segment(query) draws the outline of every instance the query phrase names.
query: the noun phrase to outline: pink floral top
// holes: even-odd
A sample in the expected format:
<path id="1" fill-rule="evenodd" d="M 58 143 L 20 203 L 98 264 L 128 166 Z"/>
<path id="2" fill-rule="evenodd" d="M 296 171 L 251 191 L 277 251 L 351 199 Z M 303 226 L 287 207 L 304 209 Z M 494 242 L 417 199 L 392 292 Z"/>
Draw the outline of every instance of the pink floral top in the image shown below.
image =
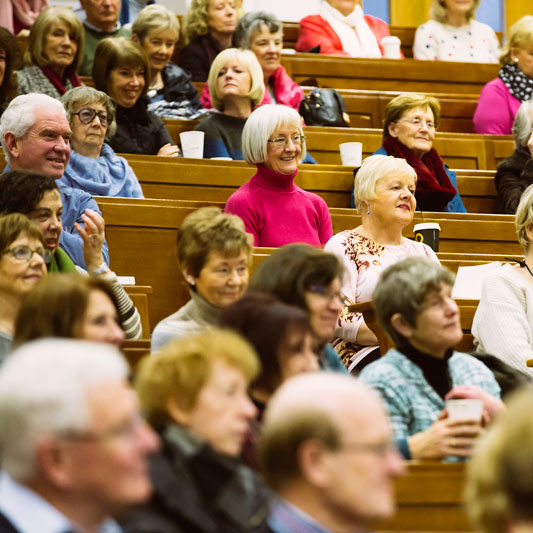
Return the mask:
<path id="1" fill-rule="evenodd" d="M 428 257 L 438 263 L 438 258 L 432 249 L 427 245 L 404 238 L 401 245 L 382 245 L 358 233 L 354 230 L 347 230 L 333 236 L 326 244 L 325 251 L 335 254 L 341 261 L 345 268 L 342 290 L 345 306 L 371 300 L 372 294 L 381 272 L 391 265 L 408 257 L 417 256 Z M 340 314 L 335 332 L 336 338 L 333 344 L 346 366 L 353 366 L 376 347 L 372 346 L 363 346 L 356 343 L 357 334 L 363 321 L 362 313 L 349 313 L 345 309 Z"/>

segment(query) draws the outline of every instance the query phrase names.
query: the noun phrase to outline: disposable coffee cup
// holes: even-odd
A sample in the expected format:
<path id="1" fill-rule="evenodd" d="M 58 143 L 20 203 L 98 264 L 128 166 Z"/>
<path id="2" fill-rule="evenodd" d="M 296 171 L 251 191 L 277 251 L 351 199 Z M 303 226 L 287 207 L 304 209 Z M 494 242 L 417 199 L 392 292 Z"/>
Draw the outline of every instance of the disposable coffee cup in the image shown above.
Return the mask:
<path id="1" fill-rule="evenodd" d="M 384 57 L 390 59 L 401 59 L 401 41 L 398 37 L 394 36 L 388 36 L 381 39 L 381 44 L 384 50 Z"/>
<path id="2" fill-rule="evenodd" d="M 358 142 L 347 142 L 339 145 L 340 152 L 342 164 L 344 166 L 357 167 L 361 167 L 362 155 L 362 143 Z"/>
<path id="3" fill-rule="evenodd" d="M 419 223 L 414 226 L 414 230 L 415 240 L 426 244 L 430 246 L 435 252 L 439 252 L 439 241 L 440 227 L 438 223 Z"/>
<path id="4" fill-rule="evenodd" d="M 204 139 L 205 133 L 201 131 L 189 131 L 180 133 L 180 139 L 183 157 L 188 158 L 203 158 Z"/>
<path id="5" fill-rule="evenodd" d="M 477 399 L 452 399 L 446 401 L 446 408 L 448 412 L 448 417 L 451 419 L 460 419 L 481 420 L 483 408 L 483 404 L 481 400 Z"/>

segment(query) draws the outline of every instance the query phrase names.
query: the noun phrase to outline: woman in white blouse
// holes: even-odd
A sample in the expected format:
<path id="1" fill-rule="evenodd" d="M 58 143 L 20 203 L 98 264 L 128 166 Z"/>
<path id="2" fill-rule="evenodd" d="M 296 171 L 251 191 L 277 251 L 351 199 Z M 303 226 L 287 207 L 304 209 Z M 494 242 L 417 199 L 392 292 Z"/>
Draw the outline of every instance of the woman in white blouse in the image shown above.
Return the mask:
<path id="1" fill-rule="evenodd" d="M 419 27 L 416 32 L 413 52 L 415 59 L 487 63 L 497 63 L 500 53 L 499 42 L 493 29 L 489 26 L 474 20 L 475 12 L 479 5 L 481 0 L 433 0 L 430 15 L 431 19 Z"/>

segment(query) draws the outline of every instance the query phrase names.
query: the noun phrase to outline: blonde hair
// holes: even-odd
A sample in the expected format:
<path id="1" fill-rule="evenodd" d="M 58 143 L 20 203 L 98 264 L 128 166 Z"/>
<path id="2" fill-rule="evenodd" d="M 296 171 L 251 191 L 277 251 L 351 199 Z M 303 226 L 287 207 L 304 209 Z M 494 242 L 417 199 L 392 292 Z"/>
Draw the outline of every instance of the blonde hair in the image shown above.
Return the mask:
<path id="1" fill-rule="evenodd" d="M 153 4 L 142 9 L 134 22 L 132 26 L 132 34 L 136 35 L 142 44 L 148 33 L 154 30 L 162 31 L 168 29 L 172 31 L 176 34 L 176 39 L 179 38 L 180 27 L 179 22 L 175 14 L 161 4 Z"/>
<path id="2" fill-rule="evenodd" d="M 501 65 L 512 64 L 511 50 L 514 48 L 523 48 L 527 45 L 533 43 L 533 15 L 525 15 L 510 27 L 509 35 L 502 48 L 502 53 L 499 60 Z"/>
<path id="3" fill-rule="evenodd" d="M 385 114 L 383 134 L 384 139 L 390 136 L 389 129 L 389 125 L 401 119 L 402 115 L 406 112 L 419 107 L 424 109 L 428 108 L 432 111 L 436 128 L 440 121 L 440 103 L 435 97 L 427 95 L 415 93 L 404 93 L 392 99 L 387 105 L 385 110 Z"/>
<path id="4" fill-rule="evenodd" d="M 213 107 L 219 111 L 223 111 L 223 103 L 218 92 L 218 79 L 220 71 L 229 63 L 233 61 L 237 61 L 243 64 L 247 69 L 251 77 L 250 89 L 246 95 L 250 98 L 252 108 L 261 102 L 264 96 L 265 89 L 263 71 L 254 53 L 249 50 L 244 50 L 233 48 L 229 48 L 220 52 L 215 58 L 209 70 L 208 80 L 209 90 Z"/>
<path id="5" fill-rule="evenodd" d="M 533 230 L 531 227 L 533 223 L 533 185 L 529 185 L 524 191 L 521 196 L 520 201 L 515 214 L 515 225 L 519 242 L 527 253 L 531 244 L 526 231 L 529 228 Z"/>
<path id="6" fill-rule="evenodd" d="M 210 0 L 192 0 L 183 21 L 183 29 L 186 45 L 199 36 L 205 35 L 210 32 L 207 23 L 207 13 Z M 242 0 L 235 0 L 234 4 L 237 12 L 237 19 L 244 14 L 242 7 Z"/>
<path id="7" fill-rule="evenodd" d="M 430 18 L 439 22 L 443 23 L 447 23 L 447 11 L 446 6 L 444 0 L 433 0 L 432 5 L 430 9 Z M 480 4 L 480 0 L 474 0 L 472 7 L 468 10 L 466 14 L 466 18 L 467 22 L 475 18 L 475 13 Z"/>
<path id="8" fill-rule="evenodd" d="M 42 67 L 49 64 L 49 60 L 44 54 L 44 43 L 46 36 L 53 25 L 61 23 L 67 26 L 68 30 L 74 34 L 74 40 L 77 45 L 77 50 L 72 63 L 66 70 L 76 72 L 83 56 L 84 42 L 85 33 L 81 22 L 71 9 L 65 7 L 53 6 L 42 10 L 31 27 L 27 49 L 24 54 L 24 60 L 26 64 Z"/>
<path id="9" fill-rule="evenodd" d="M 367 157 L 363 162 L 354 179 L 354 202 L 359 210 L 362 203 L 366 203 L 377 198 L 375 192 L 377 184 L 382 178 L 392 174 L 402 174 L 413 178 L 416 185 L 417 180 L 417 175 L 415 170 L 409 165 L 405 159 L 378 154 Z"/>
<path id="10" fill-rule="evenodd" d="M 171 421 L 167 411 L 168 402 L 171 398 L 185 411 L 189 412 L 194 408 L 200 391 L 209 380 L 214 362 L 218 360 L 241 371 L 249 383 L 259 374 L 260 363 L 254 350 L 248 342 L 234 332 L 214 329 L 203 333 L 176 340 L 150 356 L 146 356 L 141 362 L 135 381 L 135 387 L 138 393 L 142 409 L 149 422 L 156 426 L 163 425 Z"/>
<path id="11" fill-rule="evenodd" d="M 473 523 L 481 530 L 487 533 L 497 533 L 510 530 L 508 526 L 514 522 L 533 522 L 533 510 L 531 506 L 531 496 L 533 492 L 533 418 L 530 413 L 533 402 L 533 389 L 529 386 L 515 394 L 508 403 L 508 411 L 502 414 L 480 441 L 474 454 L 467 466 L 467 475 L 465 489 L 465 500 L 468 513 Z"/>

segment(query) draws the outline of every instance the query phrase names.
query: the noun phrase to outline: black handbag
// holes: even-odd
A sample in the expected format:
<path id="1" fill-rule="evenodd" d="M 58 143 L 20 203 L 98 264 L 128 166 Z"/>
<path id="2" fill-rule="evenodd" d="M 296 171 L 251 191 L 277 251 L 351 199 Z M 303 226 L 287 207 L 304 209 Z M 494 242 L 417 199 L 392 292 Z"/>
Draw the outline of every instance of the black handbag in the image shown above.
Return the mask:
<path id="1" fill-rule="evenodd" d="M 299 111 L 307 126 L 335 126 L 348 127 L 350 120 L 346 110 L 344 101 L 341 95 L 334 89 L 325 89 L 313 88 L 311 92 L 302 100 L 299 107 Z"/>

